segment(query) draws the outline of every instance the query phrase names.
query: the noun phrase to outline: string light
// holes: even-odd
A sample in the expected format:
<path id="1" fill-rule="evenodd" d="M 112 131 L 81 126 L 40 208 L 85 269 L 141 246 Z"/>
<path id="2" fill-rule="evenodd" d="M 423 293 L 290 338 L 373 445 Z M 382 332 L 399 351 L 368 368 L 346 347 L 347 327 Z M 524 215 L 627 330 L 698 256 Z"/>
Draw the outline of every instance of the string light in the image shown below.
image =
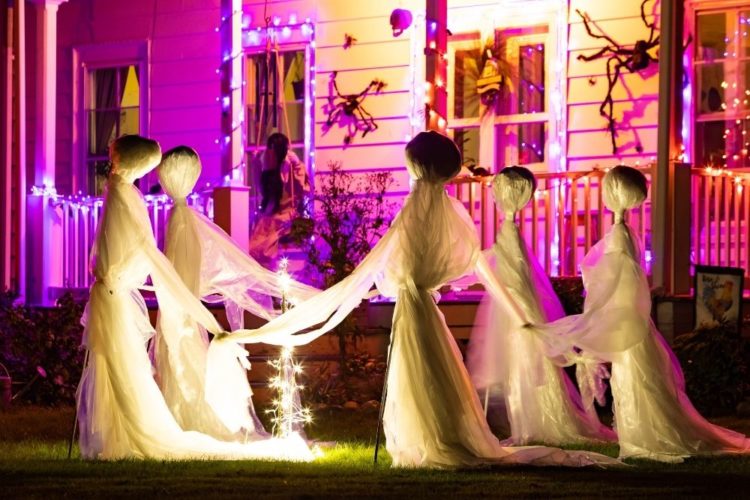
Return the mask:
<path id="1" fill-rule="evenodd" d="M 301 426 L 312 422 L 311 411 L 300 403 L 299 391 L 305 388 L 297 383 L 296 377 L 303 373 L 302 365 L 295 361 L 292 346 L 283 346 L 278 359 L 269 361 L 268 364 L 277 372 L 269 381 L 269 387 L 277 391 L 277 396 L 272 401 L 272 407 L 265 411 L 271 416 L 274 436 L 281 438 L 287 438 L 296 433 Z M 283 314 L 292 307 L 293 298 L 288 297 L 292 279 L 288 272 L 288 259 L 285 257 L 280 260 L 277 275 L 277 282 L 281 291 L 281 309 Z"/>

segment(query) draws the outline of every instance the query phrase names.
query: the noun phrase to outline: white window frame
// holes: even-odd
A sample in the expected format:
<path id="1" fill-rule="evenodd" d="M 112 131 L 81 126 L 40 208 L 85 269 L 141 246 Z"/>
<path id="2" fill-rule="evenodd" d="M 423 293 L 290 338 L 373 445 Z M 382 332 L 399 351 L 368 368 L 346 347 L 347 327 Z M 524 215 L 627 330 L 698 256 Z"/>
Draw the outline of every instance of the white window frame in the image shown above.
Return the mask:
<path id="1" fill-rule="evenodd" d="M 485 9 L 481 6 L 460 8 L 460 16 L 457 9 L 451 9 L 458 20 L 454 24 L 449 21 L 449 27 L 459 41 L 448 41 L 448 92 L 452 95 L 454 83 L 453 68 L 451 64 L 455 61 L 455 47 L 466 48 L 461 39 L 465 39 L 475 33 L 479 40 L 487 39 L 487 34 L 480 35 L 476 28 L 481 25 L 488 34 L 510 30 L 546 26 L 545 40 L 545 112 L 502 116 L 494 115 L 492 130 L 485 133 L 481 140 L 491 140 L 491 147 L 480 144 L 479 164 L 495 172 L 499 166 L 497 159 L 497 126 L 540 122 L 542 115 L 547 127 L 547 137 L 545 151 L 545 162 L 524 165 L 538 172 L 567 170 L 566 152 L 567 148 L 567 61 L 568 9 L 567 2 L 555 0 L 503 0 L 495 7 Z M 449 99 L 448 108 L 448 129 L 481 127 L 481 118 L 462 119 L 453 119 L 453 101 Z M 532 33 L 517 38 L 540 36 Z"/>
<path id="2" fill-rule="evenodd" d="M 85 103 L 90 94 L 91 72 L 97 69 L 132 65 L 138 67 L 139 81 L 139 135 L 149 136 L 149 94 L 150 40 L 135 41 L 78 46 L 73 48 L 73 107 L 72 180 L 71 185 L 73 193 L 88 193 L 92 187 L 88 185 L 88 167 L 86 161 L 88 157 L 88 117 Z M 149 186 L 158 182 L 153 171 L 147 175 L 141 186 Z"/>

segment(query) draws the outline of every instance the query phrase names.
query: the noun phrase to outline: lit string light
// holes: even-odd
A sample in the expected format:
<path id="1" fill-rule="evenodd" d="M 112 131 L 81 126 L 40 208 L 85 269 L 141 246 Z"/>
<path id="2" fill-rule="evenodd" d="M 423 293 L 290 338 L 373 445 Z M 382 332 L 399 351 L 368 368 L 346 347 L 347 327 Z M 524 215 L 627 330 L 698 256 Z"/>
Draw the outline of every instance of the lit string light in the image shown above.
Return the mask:
<path id="1" fill-rule="evenodd" d="M 303 372 L 302 366 L 294 360 L 293 350 L 291 346 L 282 346 L 279 358 L 268 362 L 277 373 L 269 380 L 269 386 L 277 391 L 277 396 L 272 401 L 272 407 L 265 411 L 271 416 L 274 436 L 281 438 L 288 438 L 306 424 L 309 424 L 312 420 L 310 409 L 303 406 L 300 401 L 299 391 L 305 388 L 297 383 L 296 377 Z M 282 294 L 281 299 L 281 307 L 282 313 L 286 312 L 293 304 L 288 294 L 292 280 L 288 272 L 288 260 L 284 258 L 280 261 L 277 276 L 277 281 Z"/>

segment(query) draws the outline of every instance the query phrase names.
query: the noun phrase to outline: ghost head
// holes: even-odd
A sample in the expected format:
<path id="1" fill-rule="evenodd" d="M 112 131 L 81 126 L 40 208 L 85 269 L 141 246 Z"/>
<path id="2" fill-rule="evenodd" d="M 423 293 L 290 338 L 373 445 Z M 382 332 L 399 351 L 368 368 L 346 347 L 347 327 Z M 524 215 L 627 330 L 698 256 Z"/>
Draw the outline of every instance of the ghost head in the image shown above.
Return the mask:
<path id="1" fill-rule="evenodd" d="M 604 177 L 602 183 L 603 195 L 603 199 L 605 206 L 614 212 L 617 221 L 623 220 L 625 211 L 637 207 L 643 203 L 647 196 L 648 190 L 647 180 L 641 172 L 631 167 L 620 165 L 609 170 Z"/>
<path id="2" fill-rule="evenodd" d="M 460 172 L 461 164 L 461 154 L 455 143 L 449 138 L 434 131 L 420 133 L 408 143 L 405 149 L 407 169 L 412 179 L 423 180 L 433 183 L 444 183 L 454 177 Z"/>
<path id="3" fill-rule="evenodd" d="M 161 149 L 159 145 L 156 141 L 136 135 L 125 135 L 115 140 L 110 146 L 110 159 L 112 163 L 112 173 L 131 183 L 140 178 L 155 168 L 159 163 L 161 159 Z"/>
<path id="4" fill-rule="evenodd" d="M 165 153 L 157 170 L 162 188 L 177 203 L 185 199 L 192 191 L 199 178 L 201 171 L 201 163 L 198 155 L 192 148 L 185 146 L 179 146 L 170 150 Z"/>
<path id="5" fill-rule="evenodd" d="M 496 175 L 493 181 L 493 191 L 495 199 L 501 210 L 505 213 L 506 219 L 512 219 L 514 214 L 522 209 L 527 205 L 536 189 L 536 180 L 533 174 L 526 168 L 519 166 L 512 166 L 503 169 Z"/>

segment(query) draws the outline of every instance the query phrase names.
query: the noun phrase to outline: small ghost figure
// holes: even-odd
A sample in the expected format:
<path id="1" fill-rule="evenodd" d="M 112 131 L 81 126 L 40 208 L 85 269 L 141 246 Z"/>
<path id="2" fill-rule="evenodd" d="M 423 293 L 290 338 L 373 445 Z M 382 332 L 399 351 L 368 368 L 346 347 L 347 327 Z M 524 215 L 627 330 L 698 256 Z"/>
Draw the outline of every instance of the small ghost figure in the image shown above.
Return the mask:
<path id="1" fill-rule="evenodd" d="M 449 138 L 435 132 L 421 132 L 406 147 L 406 166 L 412 181 L 411 191 L 388 231 L 349 277 L 254 331 L 237 332 L 222 341 L 257 342 L 300 345 L 310 342 L 335 326 L 366 296 L 374 283 L 382 295 L 395 298 L 384 420 L 386 446 L 395 467 L 454 467 L 493 464 L 518 464 L 579 466 L 614 463 L 613 459 L 598 454 L 543 447 L 506 448 L 502 446 L 490 430 L 455 341 L 436 303 L 436 291 L 444 284 L 475 270 L 487 287 L 505 303 L 514 304 L 510 295 L 494 278 L 481 252 L 474 224 L 462 204 L 446 194 L 445 184 L 460 172 L 460 151 Z M 294 333 L 324 322 L 318 330 L 296 335 Z M 511 306 L 509 311 L 522 321 L 518 309 Z"/>
<path id="2" fill-rule="evenodd" d="M 625 221 L 626 212 L 642 204 L 647 195 L 647 181 L 641 172 L 628 166 L 616 166 L 603 177 L 603 202 L 614 214 L 614 223 L 609 232 L 587 254 L 581 265 L 586 296 L 583 313 L 558 320 L 538 330 L 550 342 L 567 340 L 587 354 L 612 363 L 610 380 L 613 400 L 614 420 L 620 448 L 620 458 L 641 458 L 667 462 L 680 462 L 689 456 L 750 453 L 750 441 L 745 436 L 710 423 L 696 411 L 686 394 L 684 379 L 679 362 L 651 320 L 651 297 L 646 275 L 640 263 L 641 253 L 638 237 Z"/>
<path id="3" fill-rule="evenodd" d="M 277 275 L 263 267 L 236 245 L 228 234 L 187 204 L 186 199 L 192 192 L 201 172 L 200 159 L 194 150 L 184 145 L 166 152 L 157 170 L 161 186 L 174 203 L 169 215 L 165 240 L 165 253 L 185 284 L 196 297 L 212 302 L 224 301 L 231 328 L 241 328 L 243 313 L 247 311 L 261 318 L 269 319 L 277 314 L 269 297 L 282 297 Z M 253 408 L 252 393 L 247 378 L 247 351 L 237 348 L 234 359 L 212 365 L 221 368 L 221 373 L 207 372 L 208 335 L 204 328 L 179 308 L 161 308 L 158 321 L 154 357 L 160 387 L 173 414 L 183 428 L 202 432 L 220 439 L 258 439 L 267 435 Z M 288 293 L 299 299 L 308 298 L 318 290 L 292 281 Z"/>
<path id="4" fill-rule="evenodd" d="M 521 445 L 537 442 L 552 444 L 616 439 L 614 433 L 600 423 L 593 406 L 588 413 L 583 411 L 580 394 L 563 370 L 547 357 L 541 339 L 531 334 L 505 312 L 503 305 L 486 296 L 479 307 L 467 354 L 467 362 L 474 384 L 480 392 L 486 394 L 486 402 L 501 400 L 506 408 L 511 434 L 509 444 Z M 564 311 L 547 277 L 536 259 L 530 253 L 516 223 L 517 215 L 531 199 L 536 187 L 536 181 L 532 173 L 524 167 L 513 166 L 501 170 L 493 180 L 493 192 L 497 205 L 505 214 L 495 242 L 487 257 L 498 281 L 504 283 L 529 321 L 536 323 L 555 320 L 564 316 Z"/>

